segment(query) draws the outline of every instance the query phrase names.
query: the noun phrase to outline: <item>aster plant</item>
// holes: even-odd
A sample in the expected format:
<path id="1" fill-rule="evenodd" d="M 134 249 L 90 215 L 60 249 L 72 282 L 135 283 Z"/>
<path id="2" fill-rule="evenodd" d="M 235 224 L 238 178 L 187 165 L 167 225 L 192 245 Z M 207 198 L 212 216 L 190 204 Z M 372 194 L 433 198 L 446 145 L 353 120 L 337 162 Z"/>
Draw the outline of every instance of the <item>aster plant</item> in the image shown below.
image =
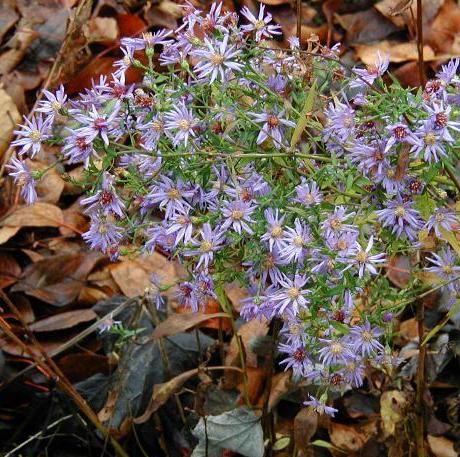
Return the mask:
<path id="1" fill-rule="evenodd" d="M 103 78 L 78 97 L 70 101 L 61 87 L 55 94 L 47 92 L 35 115 L 17 131 L 18 156 L 8 165 L 14 178 L 23 188 L 22 196 L 29 205 L 37 198 L 33 182 L 42 175 L 30 171 L 28 161 L 43 152 L 45 142 L 62 145 L 62 159 L 69 164 L 84 163 L 84 183 L 89 194 L 82 202 L 92 225 L 83 236 L 91 248 L 101 250 L 115 260 L 120 256 L 157 250 L 183 264 L 190 277 L 177 285 L 177 302 L 195 311 L 205 308 L 210 299 L 218 299 L 224 308 L 228 305 L 223 286 L 236 280 L 251 293 L 242 303 L 241 317 L 278 322 L 280 364 L 318 388 L 317 398 L 309 397 L 305 402 L 319 412 L 333 415 L 337 410 L 326 405 L 327 393 L 363 385 L 369 365 L 390 371 L 399 360 L 392 355 L 392 318 L 428 286 L 419 279 L 429 272 L 436 287 L 444 287 L 455 301 L 460 287 L 459 249 L 454 234 L 460 227 L 455 202 L 459 187 L 454 164 L 459 153 L 458 60 L 450 61 L 422 91 L 408 90 L 393 82 L 383 83 L 389 57 L 378 54 L 375 65 L 364 69 L 342 67 L 338 46 L 328 49 L 312 36 L 303 51 L 294 37 L 286 50 L 275 48 L 268 42 L 282 34 L 263 7 L 257 12 L 244 8 L 241 18 L 216 4 L 207 15 L 189 6 L 181 28 L 122 40 L 123 59 L 117 62 L 112 79 Z M 385 275 L 389 258 L 400 253 L 416 258 L 414 277 L 405 289 L 394 288 Z M 144 71 L 142 83 L 125 84 L 125 71 L 131 67 Z"/>

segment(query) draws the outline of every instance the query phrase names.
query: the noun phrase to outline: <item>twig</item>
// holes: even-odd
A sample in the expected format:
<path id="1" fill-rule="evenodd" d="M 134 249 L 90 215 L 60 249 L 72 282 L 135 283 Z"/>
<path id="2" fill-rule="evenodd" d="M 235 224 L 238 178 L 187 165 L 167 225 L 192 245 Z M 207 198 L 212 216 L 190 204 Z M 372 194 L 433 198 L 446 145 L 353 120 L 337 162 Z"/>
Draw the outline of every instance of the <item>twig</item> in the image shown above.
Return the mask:
<path id="1" fill-rule="evenodd" d="M 296 0 L 296 31 L 297 37 L 299 41 L 299 46 L 301 46 L 301 27 L 302 11 L 301 13 L 302 7 L 301 0 Z"/>
<path id="2" fill-rule="evenodd" d="M 12 457 L 17 454 L 15 453 L 24 447 L 28 444 L 41 436 L 46 432 L 44 431 L 48 431 L 54 428 L 61 423 L 73 417 L 73 414 L 71 414 L 60 418 L 54 422 L 50 424 L 45 428 L 37 433 L 31 436 L 25 441 L 4 455 L 4 457 Z"/>
<path id="3" fill-rule="evenodd" d="M 424 58 L 423 41 L 423 19 L 422 0 L 417 0 L 417 40 L 418 60 L 418 64 L 420 83 L 423 87 L 425 84 Z"/>
<path id="4" fill-rule="evenodd" d="M 424 424 L 424 415 L 423 394 L 425 390 L 425 366 L 426 350 L 427 346 L 423 344 L 424 336 L 424 305 L 423 300 L 419 300 L 417 307 L 417 325 L 419 342 L 418 344 L 419 350 L 416 377 L 416 399 L 415 412 L 416 416 L 415 431 L 417 457 L 425 457 Z"/>

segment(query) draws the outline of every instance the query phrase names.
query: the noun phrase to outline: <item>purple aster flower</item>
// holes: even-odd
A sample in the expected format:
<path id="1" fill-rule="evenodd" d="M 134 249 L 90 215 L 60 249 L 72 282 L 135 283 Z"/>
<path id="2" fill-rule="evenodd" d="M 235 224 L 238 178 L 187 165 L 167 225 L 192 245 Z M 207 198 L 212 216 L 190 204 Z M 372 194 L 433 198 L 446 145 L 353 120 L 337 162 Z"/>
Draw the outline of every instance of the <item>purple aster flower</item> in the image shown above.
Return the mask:
<path id="1" fill-rule="evenodd" d="M 456 265 L 457 260 L 456 256 L 450 248 L 444 248 L 439 254 L 431 253 L 431 257 L 426 258 L 435 266 L 432 266 L 424 269 L 427 271 L 435 274 L 446 281 L 450 281 L 460 276 L 460 266 Z"/>
<path id="2" fill-rule="evenodd" d="M 423 222 L 421 221 L 419 212 L 412 208 L 413 202 L 409 200 L 403 200 L 401 196 L 397 196 L 396 198 L 386 204 L 386 209 L 375 211 L 381 224 L 385 227 L 391 228 L 391 231 L 398 237 L 406 236 L 411 242 L 417 238 L 417 232 L 423 227 Z"/>
<path id="3" fill-rule="evenodd" d="M 317 413 L 321 415 L 325 414 L 329 416 L 334 417 L 338 410 L 332 407 L 327 406 L 323 400 L 319 400 L 314 397 L 311 395 L 309 395 L 309 400 L 305 401 L 303 404 L 310 407 Z"/>
<path id="4" fill-rule="evenodd" d="M 155 45 L 162 45 L 171 43 L 171 40 L 166 38 L 172 34 L 172 31 L 164 29 L 162 29 L 154 33 L 148 32 L 143 33 L 141 38 L 137 38 L 125 37 L 121 39 L 121 45 L 127 49 L 132 52 L 146 49 L 147 48 L 154 48 Z"/>
<path id="5" fill-rule="evenodd" d="M 247 275 L 250 277 L 260 278 L 260 283 L 264 285 L 269 278 L 272 285 L 278 285 L 284 277 L 283 274 L 279 268 L 279 266 L 283 265 L 283 260 L 280 255 L 278 250 L 274 249 L 272 252 L 268 252 L 256 262 L 243 262 L 243 266 L 250 267 L 247 271 Z"/>
<path id="6" fill-rule="evenodd" d="M 193 226 L 191 219 L 189 215 L 189 208 L 186 208 L 186 211 L 183 213 L 178 212 L 173 215 L 171 219 L 171 223 L 166 232 L 168 234 L 176 234 L 176 239 L 174 244 L 175 248 L 179 243 L 187 244 L 192 238 Z"/>
<path id="7" fill-rule="evenodd" d="M 211 276 L 205 271 L 200 271 L 193 279 L 194 289 L 195 287 L 195 292 L 199 297 L 202 304 L 206 305 L 209 298 L 217 299 L 214 289 L 214 282 Z"/>
<path id="8" fill-rule="evenodd" d="M 64 143 L 63 150 L 63 154 L 70 164 L 78 163 L 83 162 L 86 168 L 89 164 L 90 159 L 93 154 L 96 155 L 93 146 L 92 141 L 89 137 L 79 134 L 72 130 L 68 129 L 72 133 L 64 139 Z"/>
<path id="9" fill-rule="evenodd" d="M 161 137 L 164 133 L 165 129 L 165 123 L 161 114 L 158 114 L 153 117 L 153 119 L 145 124 L 141 124 L 137 126 L 138 130 L 143 133 L 139 143 L 141 146 L 147 150 L 155 150 Z"/>
<path id="10" fill-rule="evenodd" d="M 334 338 L 332 339 L 320 339 L 320 340 L 324 346 L 319 350 L 319 357 L 321 361 L 324 365 L 329 366 L 339 364 L 345 365 L 346 364 L 355 357 L 350 346 L 346 343 L 344 339 L 338 339 Z"/>
<path id="11" fill-rule="evenodd" d="M 355 241 L 354 249 L 350 253 L 350 257 L 337 259 L 338 260 L 351 265 L 355 265 L 358 269 L 358 274 L 361 279 L 364 275 L 365 271 L 367 271 L 371 274 L 376 275 L 378 273 L 374 265 L 377 265 L 386 262 L 386 257 L 385 253 L 382 253 L 374 255 L 369 255 L 373 245 L 373 236 L 371 236 L 369 240 L 368 244 L 365 250 L 361 247 L 358 241 Z"/>
<path id="12" fill-rule="evenodd" d="M 154 251 L 157 247 L 162 251 L 167 253 L 171 253 L 174 248 L 175 244 L 176 236 L 173 234 L 168 234 L 167 231 L 166 222 L 163 221 L 161 224 L 156 224 L 146 229 L 146 236 L 147 240 L 145 243 L 145 250 L 150 253 Z"/>
<path id="13" fill-rule="evenodd" d="M 365 69 L 353 68 L 353 73 L 359 77 L 355 79 L 350 83 L 350 87 L 353 88 L 364 89 L 373 84 L 377 78 L 382 76 L 387 70 L 389 65 L 389 55 L 381 55 L 380 52 L 377 52 L 376 60 L 374 65 L 370 65 Z"/>
<path id="14" fill-rule="evenodd" d="M 150 278 L 151 286 L 148 292 L 147 296 L 151 301 L 155 305 L 156 309 L 160 309 L 164 308 L 165 300 L 161 293 L 162 286 L 160 278 L 157 273 L 153 273 Z"/>
<path id="15" fill-rule="evenodd" d="M 15 157 L 14 156 L 6 166 L 10 170 L 9 175 L 13 177 L 15 182 L 21 189 L 21 195 L 27 205 L 31 205 L 36 202 L 37 198 L 37 194 L 35 188 L 35 181 L 32 175 L 31 171 L 25 162 Z"/>
<path id="16" fill-rule="evenodd" d="M 294 222 L 295 228 L 286 228 L 283 240 L 283 246 L 280 253 L 284 263 L 290 263 L 295 262 L 299 264 L 302 264 L 308 252 L 307 247 L 312 240 L 312 236 L 309 227 L 300 221 L 297 217 Z"/>
<path id="17" fill-rule="evenodd" d="M 119 198 L 116 193 L 113 186 L 114 177 L 106 172 L 103 175 L 100 189 L 92 196 L 81 200 L 81 205 L 87 206 L 87 212 L 92 212 L 101 210 L 105 215 L 114 214 L 121 218 L 124 218 L 124 213 L 125 205 Z"/>
<path id="18" fill-rule="evenodd" d="M 251 206 L 251 202 L 245 202 L 241 200 L 234 200 L 236 201 L 225 202 L 222 210 L 222 214 L 225 220 L 220 226 L 221 230 L 225 230 L 231 227 L 235 231 L 240 234 L 244 231 L 251 235 L 254 233 L 248 224 L 249 223 L 255 223 L 250 217 L 255 210 L 255 206 Z"/>
<path id="19" fill-rule="evenodd" d="M 379 174 L 383 172 L 383 168 L 387 162 L 386 161 L 386 153 L 385 151 L 386 141 L 374 141 L 369 144 L 366 144 L 360 141 L 356 141 L 350 150 L 350 158 L 354 164 L 356 164 L 363 173 L 369 175 Z"/>
<path id="20" fill-rule="evenodd" d="M 219 76 L 222 81 L 225 81 L 226 77 L 225 71 L 228 69 L 235 71 L 241 71 L 243 64 L 235 62 L 235 58 L 238 57 L 241 51 L 235 49 L 234 45 L 227 47 L 228 43 L 229 35 L 225 35 L 222 42 L 213 42 L 206 38 L 204 40 L 204 44 L 207 49 L 199 49 L 191 52 L 192 55 L 201 59 L 195 66 L 194 69 L 197 72 L 200 79 L 205 79 L 211 83 Z"/>
<path id="21" fill-rule="evenodd" d="M 356 243 L 358 236 L 358 232 L 341 232 L 338 236 L 334 237 L 330 237 L 326 239 L 326 244 L 331 250 L 336 251 L 339 257 L 347 257 L 352 256 L 355 250 Z"/>
<path id="22" fill-rule="evenodd" d="M 196 292 L 195 285 L 190 282 L 183 282 L 178 285 L 176 293 L 176 298 L 178 302 L 181 306 L 185 306 L 191 308 L 192 312 L 196 312 L 199 310 L 200 302 L 200 298 Z"/>
<path id="23" fill-rule="evenodd" d="M 424 103 L 424 107 L 430 116 L 429 120 L 431 121 L 431 127 L 438 132 L 443 133 L 451 129 L 457 132 L 460 132 L 460 122 L 451 120 L 450 115 L 452 108 L 453 107 L 449 106 L 445 107 L 443 101 L 437 103 L 433 102 L 429 105 Z M 450 142 L 451 135 L 447 136 Z"/>
<path id="24" fill-rule="evenodd" d="M 460 63 L 460 59 L 458 58 L 454 58 L 456 59 L 451 59 L 446 65 L 442 65 L 441 69 L 436 75 L 436 77 L 442 81 L 447 85 L 451 83 L 455 76 L 457 75 L 457 71 Z"/>
<path id="25" fill-rule="evenodd" d="M 305 345 L 306 341 L 305 323 L 303 323 L 299 317 L 295 316 L 292 317 L 288 316 L 283 322 L 283 326 L 280 331 L 280 335 L 284 341 L 285 341 L 289 344 L 296 345 Z"/>
<path id="26" fill-rule="evenodd" d="M 261 236 L 261 240 L 268 242 L 269 251 L 272 252 L 274 248 L 278 250 L 282 248 L 283 244 L 282 242 L 284 234 L 283 225 L 285 216 L 279 216 L 279 211 L 277 208 L 275 211 L 271 208 L 267 208 L 264 212 L 265 218 L 267 222 L 267 231 Z"/>
<path id="27" fill-rule="evenodd" d="M 32 159 L 41 149 L 42 144 L 51 137 L 50 133 L 51 123 L 51 118 L 43 119 L 42 115 L 39 115 L 30 119 L 24 117 L 25 124 L 20 125 L 21 130 L 15 130 L 14 133 L 18 138 L 11 143 L 12 146 L 20 147 L 19 153 L 21 155 L 28 153 Z"/>
<path id="28" fill-rule="evenodd" d="M 144 210 L 148 209 L 156 205 L 158 205 L 160 209 L 166 208 L 165 215 L 165 219 L 170 219 L 176 212 L 185 213 L 190 206 L 184 199 L 193 197 L 193 191 L 188 189 L 182 180 L 178 179 L 175 184 L 169 177 L 162 175 L 157 183 L 153 185 L 149 193 L 146 197 L 142 205 Z"/>
<path id="29" fill-rule="evenodd" d="M 200 232 L 201 240 L 194 238 L 191 240 L 191 244 L 197 248 L 185 251 L 184 256 L 199 256 L 199 260 L 196 266 L 197 269 L 202 265 L 207 269 L 209 265 L 213 261 L 215 252 L 222 248 L 225 242 L 225 232 L 220 228 L 213 229 L 209 223 L 205 223 Z"/>
<path id="30" fill-rule="evenodd" d="M 121 50 L 123 54 L 123 58 L 114 62 L 113 65 L 116 69 L 114 73 L 113 74 L 117 76 L 119 76 L 125 73 L 128 68 L 132 65 L 134 58 L 134 50 L 130 48 L 122 47 L 120 47 L 120 51 Z"/>
<path id="31" fill-rule="evenodd" d="M 308 278 L 304 275 L 296 274 L 293 278 L 284 277 L 280 282 L 281 289 L 277 290 L 270 298 L 274 304 L 274 308 L 278 316 L 282 316 L 285 312 L 289 316 L 294 316 L 298 314 L 300 308 L 306 308 L 309 302 L 305 297 L 311 290 L 302 288 L 306 285 Z"/>
<path id="32" fill-rule="evenodd" d="M 44 113 L 52 124 L 55 117 L 63 108 L 67 100 L 67 96 L 65 93 L 63 85 L 61 84 L 57 91 L 53 93 L 47 90 L 43 90 L 43 93 L 47 100 L 42 100 L 36 110 L 38 112 Z"/>
<path id="33" fill-rule="evenodd" d="M 444 146 L 455 141 L 446 129 L 438 130 L 433 128 L 431 119 L 423 122 L 423 125 L 416 130 L 415 134 L 419 140 L 419 143 L 412 146 L 411 150 L 417 158 L 423 151 L 423 157 L 425 161 L 429 163 L 438 162 L 443 157 L 447 157 L 447 152 Z"/>
<path id="34" fill-rule="evenodd" d="M 77 110 L 71 110 L 71 114 L 84 126 L 76 131 L 79 136 L 87 137 L 90 142 L 99 136 L 100 136 L 107 147 L 109 144 L 109 135 L 114 134 L 115 127 L 114 124 L 119 112 L 120 106 L 116 104 L 110 115 L 103 113 L 99 113 L 93 104 L 91 108 L 88 112 L 81 112 Z"/>
<path id="35" fill-rule="evenodd" d="M 285 371 L 292 368 L 294 376 L 301 377 L 305 377 L 307 373 L 313 369 L 313 365 L 311 361 L 308 356 L 306 349 L 304 345 L 298 342 L 294 343 L 281 343 L 277 346 L 279 351 L 286 354 L 286 357 L 279 363 L 285 365 Z"/>
<path id="36" fill-rule="evenodd" d="M 101 215 L 93 214 L 95 215 L 91 215 L 91 221 L 89 230 L 82 235 L 83 239 L 89 244 L 91 249 L 100 250 L 105 253 L 114 246 L 118 246 L 123 237 L 123 229 L 109 221 L 108 219 Z"/>
<path id="37" fill-rule="evenodd" d="M 280 25 L 268 25 L 272 20 L 272 16 L 269 12 L 265 14 L 265 5 L 261 3 L 258 16 L 259 17 L 255 17 L 249 9 L 248 7 L 244 7 L 241 11 L 241 14 L 249 20 L 250 24 L 244 25 L 240 27 L 243 32 L 255 32 L 255 39 L 258 43 L 263 38 L 270 38 L 274 35 L 278 35 L 282 34 Z"/>
<path id="38" fill-rule="evenodd" d="M 387 193 L 392 194 L 396 194 L 401 192 L 405 189 L 406 185 L 406 177 L 404 173 L 398 173 L 397 168 L 392 166 L 387 162 L 385 161 L 382 166 L 380 173 L 376 173 L 373 177 L 375 182 L 381 184 Z"/>
<path id="39" fill-rule="evenodd" d="M 339 372 L 346 384 L 350 384 L 354 388 L 358 388 L 362 386 L 364 382 L 365 370 L 365 366 L 357 356 L 354 359 L 347 362 L 344 366 Z"/>
<path id="40" fill-rule="evenodd" d="M 173 109 L 165 114 L 165 125 L 164 127 L 166 131 L 174 131 L 172 139 L 174 146 L 176 146 L 182 142 L 186 147 L 190 136 L 195 137 L 194 127 L 195 127 L 198 121 L 193 115 L 192 111 L 187 108 L 184 101 L 182 101 Z"/>
<path id="41" fill-rule="evenodd" d="M 278 113 L 270 112 L 260 113 L 260 114 L 252 112 L 248 113 L 254 120 L 256 122 L 264 124 L 257 138 L 257 144 L 260 144 L 269 139 L 273 140 L 273 145 L 276 149 L 280 149 L 283 143 L 283 134 L 281 128 L 282 126 L 291 127 L 295 127 L 295 123 L 283 118 L 285 112 L 284 110 Z"/>
<path id="42" fill-rule="evenodd" d="M 260 319 L 264 317 L 264 308 L 263 304 L 266 299 L 264 295 L 258 294 L 254 296 L 252 295 L 244 299 L 240 300 L 241 307 L 240 311 L 240 315 L 244 320 L 249 321 L 255 319 Z"/>
<path id="43" fill-rule="evenodd" d="M 324 140 L 335 139 L 339 140 L 341 143 L 345 143 L 352 135 L 355 127 L 355 111 L 348 103 L 345 99 L 345 104 L 335 98 L 334 103 L 330 103 L 328 107 L 325 111 L 325 115 L 327 120 L 327 124 L 323 131 Z"/>
<path id="44" fill-rule="evenodd" d="M 426 223 L 424 227 L 425 229 L 430 230 L 434 229 L 435 235 L 439 238 L 443 238 L 443 234 L 441 232 L 441 228 L 448 232 L 454 231 L 456 226 L 459 224 L 459 220 L 455 212 L 447 208 L 436 208 Z"/>
<path id="45" fill-rule="evenodd" d="M 383 351 L 383 345 L 377 339 L 383 335 L 383 332 L 380 328 L 372 327 L 368 320 L 361 326 L 352 326 L 349 334 L 350 344 L 355 352 L 359 353 L 363 357 L 370 357 L 373 353 Z"/>
<path id="46" fill-rule="evenodd" d="M 303 176 L 300 185 L 296 186 L 296 197 L 293 198 L 292 201 L 303 204 L 304 206 L 309 207 L 320 204 L 323 198 L 318 186 L 315 181 L 308 182 Z"/>
<path id="47" fill-rule="evenodd" d="M 392 124 L 385 127 L 390 134 L 390 136 L 388 140 L 385 148 L 385 152 L 388 152 L 393 146 L 397 144 L 406 143 L 412 145 L 416 145 L 420 142 L 418 139 L 405 123 L 401 122 L 397 122 L 399 123 Z"/>
<path id="48" fill-rule="evenodd" d="M 345 208 L 342 206 L 337 206 L 332 214 L 328 214 L 326 220 L 321 223 L 321 228 L 324 232 L 324 236 L 326 239 L 330 238 L 334 238 L 338 237 L 340 233 L 347 232 L 359 232 L 355 225 L 343 223 L 347 220 L 355 215 L 355 211 L 347 214 Z"/>
<path id="49" fill-rule="evenodd" d="M 98 333 L 101 334 L 108 332 L 114 327 L 122 324 L 122 320 L 114 320 L 113 316 L 111 315 L 110 315 L 105 318 L 100 320 L 98 324 Z"/>
<path id="50" fill-rule="evenodd" d="M 285 76 L 277 74 L 275 75 L 270 75 L 267 81 L 267 87 L 269 87 L 272 91 L 282 95 L 284 94 L 288 83 L 288 79 Z"/>
<path id="51" fill-rule="evenodd" d="M 128 99 L 133 98 L 134 84 L 127 85 L 125 81 L 125 72 L 120 74 L 112 74 L 109 84 L 104 83 L 100 85 L 96 85 L 93 87 L 101 92 L 101 96 L 99 97 L 101 101 L 112 100 L 124 100 Z"/>

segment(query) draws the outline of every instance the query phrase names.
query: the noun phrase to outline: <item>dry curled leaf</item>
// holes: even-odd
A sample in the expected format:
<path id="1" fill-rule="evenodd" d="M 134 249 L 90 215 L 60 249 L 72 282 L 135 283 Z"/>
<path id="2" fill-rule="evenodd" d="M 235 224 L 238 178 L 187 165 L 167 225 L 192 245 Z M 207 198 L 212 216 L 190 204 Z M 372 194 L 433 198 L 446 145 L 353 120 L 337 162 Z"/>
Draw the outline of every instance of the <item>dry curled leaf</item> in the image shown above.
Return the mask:
<path id="1" fill-rule="evenodd" d="M 434 457 L 457 457 L 459 453 L 455 452 L 454 443 L 448 439 L 444 437 L 440 436 L 427 435 L 427 440 L 432 453 L 433 453 Z"/>
<path id="2" fill-rule="evenodd" d="M 53 315 L 35 322 L 30 325 L 30 329 L 35 332 L 51 332 L 71 328 L 85 322 L 89 322 L 95 320 L 97 317 L 96 313 L 91 309 L 80 309 L 78 310 L 70 311 Z"/>
<path id="3" fill-rule="evenodd" d="M 377 419 L 373 419 L 361 424 L 348 425 L 331 421 L 329 429 L 330 439 L 334 446 L 345 451 L 352 452 L 356 452 L 360 451 L 370 438 L 378 433 L 377 424 Z"/>
<path id="4" fill-rule="evenodd" d="M 60 227 L 64 221 L 62 210 L 53 204 L 38 202 L 31 206 L 20 206 L 11 214 L 1 220 L 0 221 L 0 226 L 3 227 L 7 226 L 10 227 Z"/>
<path id="5" fill-rule="evenodd" d="M 310 407 L 306 408 L 302 408 L 299 412 L 294 419 L 294 438 L 295 444 L 297 449 L 302 450 L 306 449 L 310 443 L 311 439 L 315 434 L 317 430 L 318 424 L 318 414 Z"/>
<path id="6" fill-rule="evenodd" d="M 408 400 L 407 395 L 403 392 L 395 390 L 391 391 L 387 391 L 383 393 L 380 399 L 382 424 L 384 433 L 386 437 L 393 435 L 395 433 L 396 427 L 404 418 L 406 409 L 408 404 Z"/>
<path id="7" fill-rule="evenodd" d="M 13 131 L 18 123 L 20 122 L 21 118 L 20 114 L 15 104 L 9 94 L 4 89 L 0 87 L 0 121 L 2 126 L 0 133 L 0 163 L 4 162 L 3 153 L 7 150 L 13 135 Z"/>
<path id="8" fill-rule="evenodd" d="M 381 55 L 388 55 L 391 62 L 397 63 L 411 61 L 417 61 L 418 57 L 417 46 L 415 42 L 402 43 L 387 41 L 386 40 L 373 44 L 363 44 L 355 45 L 356 54 L 363 63 L 367 65 L 374 65 L 379 51 Z M 425 61 L 434 59 L 435 55 L 433 50 L 430 46 L 426 45 L 424 47 L 424 59 Z"/>

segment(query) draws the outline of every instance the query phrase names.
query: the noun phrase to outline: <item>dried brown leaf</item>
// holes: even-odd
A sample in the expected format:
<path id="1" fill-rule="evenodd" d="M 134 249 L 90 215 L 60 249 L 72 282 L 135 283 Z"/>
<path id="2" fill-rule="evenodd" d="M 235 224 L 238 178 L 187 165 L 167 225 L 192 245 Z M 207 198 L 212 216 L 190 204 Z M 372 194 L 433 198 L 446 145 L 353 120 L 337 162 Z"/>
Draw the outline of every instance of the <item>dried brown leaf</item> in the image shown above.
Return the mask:
<path id="1" fill-rule="evenodd" d="M 284 371 L 280 373 L 276 373 L 273 377 L 272 381 L 272 385 L 269 396 L 268 405 L 268 410 L 271 411 L 279 402 L 283 397 L 285 395 L 289 392 L 292 387 L 292 383 L 291 379 L 292 377 L 292 373 L 289 369 L 289 371 Z"/>
<path id="2" fill-rule="evenodd" d="M 10 239 L 17 234 L 17 232 L 22 228 L 20 227 L 12 227 L 6 226 L 0 228 L 0 245 L 7 242 Z"/>
<path id="3" fill-rule="evenodd" d="M 0 133 L 0 163 L 4 162 L 3 156 L 8 147 L 13 135 L 13 131 L 18 123 L 20 122 L 21 118 L 20 114 L 10 95 L 0 86 L 0 120 L 2 127 Z"/>
<path id="4" fill-rule="evenodd" d="M 83 26 L 83 32 L 86 38 L 88 43 L 100 43 L 108 45 L 113 44 L 118 39 L 120 31 L 116 19 L 108 17 L 93 17 Z"/>
<path id="5" fill-rule="evenodd" d="M 108 374 L 111 368 L 109 358 L 103 355 L 90 353 L 77 353 L 75 354 L 69 354 L 61 358 L 57 363 L 60 368 L 71 382 L 75 383 L 87 379 L 91 376 L 100 373 Z"/>
<path id="6" fill-rule="evenodd" d="M 296 448 L 300 450 L 308 447 L 312 438 L 315 434 L 317 430 L 318 426 L 318 415 L 312 408 L 308 407 L 309 408 L 302 408 L 297 414 L 294 419 L 294 424 L 293 428 L 294 432 L 294 440 Z"/>
<path id="7" fill-rule="evenodd" d="M 432 453 L 436 457 L 457 457 L 459 453 L 455 452 L 454 443 L 448 439 L 444 437 L 440 436 L 427 435 L 427 440 Z"/>
<path id="8" fill-rule="evenodd" d="M 386 275 L 391 282 L 399 288 L 403 288 L 407 286 L 410 280 L 412 269 L 410 258 L 407 256 L 394 256 L 389 259 L 387 266 L 387 271 Z"/>
<path id="9" fill-rule="evenodd" d="M 35 322 L 30 325 L 30 329 L 35 332 L 51 332 L 71 328 L 82 323 L 93 321 L 97 318 L 97 314 L 91 309 L 81 309 L 52 315 L 48 317 Z"/>
<path id="10" fill-rule="evenodd" d="M 203 322 L 212 318 L 223 318 L 228 319 L 228 315 L 222 312 L 218 313 L 208 314 L 198 312 L 194 313 L 172 314 L 164 321 L 159 324 L 154 330 L 151 337 L 155 340 L 160 338 L 173 335 L 178 333 L 187 331 Z"/>
<path id="11" fill-rule="evenodd" d="M 377 419 L 353 425 L 348 425 L 330 421 L 329 432 L 331 441 L 337 448 L 350 452 L 359 452 L 372 436 L 376 435 L 378 431 L 377 426 Z"/>
<path id="12" fill-rule="evenodd" d="M 382 41 L 374 44 L 361 44 L 354 46 L 358 58 L 366 65 L 372 65 L 375 63 L 378 51 L 383 55 L 388 55 L 391 62 L 400 63 L 398 62 L 417 61 L 418 58 L 417 46 L 415 42 L 402 43 L 386 41 Z M 424 45 L 424 60 L 432 60 L 435 56 L 433 49 L 429 45 Z"/>
<path id="13" fill-rule="evenodd" d="M 456 38 L 460 32 L 460 8 L 454 0 L 446 0 L 439 12 L 437 16 L 432 23 L 429 28 L 425 33 L 426 41 L 436 53 L 443 53 L 447 54 L 452 53 L 452 48 Z"/>
<path id="14" fill-rule="evenodd" d="M 384 392 L 381 396 L 380 401 L 381 409 L 380 407 L 384 436 L 387 437 L 395 434 L 396 426 L 405 418 L 406 411 L 408 404 L 408 399 L 406 393 L 398 390 Z"/>
<path id="15" fill-rule="evenodd" d="M 7 253 L 2 252 L 0 255 L 0 289 L 3 289 L 17 282 L 19 279 L 22 271 L 21 268 L 14 257 Z"/>
<path id="16" fill-rule="evenodd" d="M 56 206 L 48 203 L 37 202 L 32 206 L 20 206 L 11 214 L 0 221 L 0 226 L 2 227 L 6 226 L 13 227 L 60 227 L 64 221 L 62 210 Z"/>

